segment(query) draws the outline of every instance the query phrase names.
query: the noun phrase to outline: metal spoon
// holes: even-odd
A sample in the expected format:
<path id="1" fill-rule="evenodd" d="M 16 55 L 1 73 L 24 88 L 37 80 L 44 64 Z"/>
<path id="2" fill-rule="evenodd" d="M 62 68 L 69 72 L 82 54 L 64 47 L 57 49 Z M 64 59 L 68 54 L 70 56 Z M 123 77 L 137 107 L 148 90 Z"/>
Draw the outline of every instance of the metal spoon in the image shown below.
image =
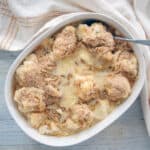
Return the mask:
<path id="1" fill-rule="evenodd" d="M 150 40 L 141 40 L 133 39 L 122 37 L 114 36 L 114 39 L 126 41 L 135 43 L 139 44 L 146 45 L 150 46 Z"/>

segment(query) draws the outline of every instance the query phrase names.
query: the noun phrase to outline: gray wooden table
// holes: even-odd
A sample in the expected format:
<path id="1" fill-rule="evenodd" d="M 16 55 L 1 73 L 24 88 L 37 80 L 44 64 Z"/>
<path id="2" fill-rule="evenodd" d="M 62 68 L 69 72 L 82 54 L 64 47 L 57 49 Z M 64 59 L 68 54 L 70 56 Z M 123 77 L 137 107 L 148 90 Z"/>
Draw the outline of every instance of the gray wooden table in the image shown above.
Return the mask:
<path id="1" fill-rule="evenodd" d="M 5 79 L 8 69 L 10 65 L 17 56 L 19 54 L 15 52 L 16 53 L 4 52 L 0 51 L 0 150 L 50 150 L 54 149 L 69 150 L 150 150 L 150 139 L 147 135 L 140 104 L 140 98 L 137 99 L 137 100 L 125 114 L 118 120 L 109 127 L 105 129 L 105 130 L 94 137 L 78 145 L 65 148 L 57 148 L 45 146 L 37 143 L 24 134 L 16 124 L 10 115 L 6 107 L 4 95 L 4 87 Z"/>

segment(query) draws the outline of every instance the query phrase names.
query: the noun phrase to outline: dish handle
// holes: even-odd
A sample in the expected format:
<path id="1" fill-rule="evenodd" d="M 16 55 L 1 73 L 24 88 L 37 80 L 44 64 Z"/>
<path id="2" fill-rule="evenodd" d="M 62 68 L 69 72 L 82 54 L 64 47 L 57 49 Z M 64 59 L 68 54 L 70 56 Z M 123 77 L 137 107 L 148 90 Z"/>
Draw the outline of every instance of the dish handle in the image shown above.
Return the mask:
<path id="1" fill-rule="evenodd" d="M 141 93 L 141 101 L 143 113 L 145 121 L 145 122 L 147 129 L 149 137 L 150 135 L 150 51 L 149 49 L 146 51 L 144 51 L 144 54 L 146 66 L 146 76 L 144 86 Z"/>

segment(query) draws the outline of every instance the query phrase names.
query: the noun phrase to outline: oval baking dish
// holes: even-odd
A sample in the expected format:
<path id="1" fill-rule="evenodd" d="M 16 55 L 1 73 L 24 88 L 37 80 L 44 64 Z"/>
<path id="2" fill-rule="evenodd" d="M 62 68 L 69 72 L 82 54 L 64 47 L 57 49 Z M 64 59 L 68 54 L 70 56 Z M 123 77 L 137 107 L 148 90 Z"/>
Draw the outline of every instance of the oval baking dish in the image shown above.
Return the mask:
<path id="1" fill-rule="evenodd" d="M 25 57 L 33 51 L 35 47 L 39 45 L 43 39 L 54 34 L 55 33 L 64 26 L 74 22 L 85 21 L 93 19 L 94 20 L 102 21 L 116 28 L 117 29 L 125 36 L 134 38 L 134 37 L 127 29 L 112 18 L 109 17 L 102 14 L 92 13 L 73 13 L 75 14 L 66 15 L 58 17 L 49 22 L 46 26 L 46 28 L 37 33 L 37 36 L 32 39 L 23 51 L 17 58 L 11 66 L 8 72 L 5 85 L 5 97 L 8 109 L 9 109 L 10 113 L 16 122 L 23 131 L 29 136 L 33 139 L 43 144 L 51 146 L 67 146 L 76 144 L 86 140 L 95 135 L 107 127 L 113 122 L 121 116 L 133 103 L 136 99 L 140 92 L 143 86 L 145 74 L 145 65 L 143 55 L 139 46 L 135 44 L 132 44 L 132 47 L 135 54 L 137 58 L 139 67 L 138 79 L 136 81 L 134 86 L 133 87 L 131 95 L 109 115 L 104 120 L 99 122 L 91 127 L 80 132 L 79 133 L 64 137 L 59 137 L 43 135 L 39 134 L 35 129 L 30 126 L 24 118 L 19 112 L 13 100 L 13 94 L 14 74 L 17 68 L 21 63 Z"/>

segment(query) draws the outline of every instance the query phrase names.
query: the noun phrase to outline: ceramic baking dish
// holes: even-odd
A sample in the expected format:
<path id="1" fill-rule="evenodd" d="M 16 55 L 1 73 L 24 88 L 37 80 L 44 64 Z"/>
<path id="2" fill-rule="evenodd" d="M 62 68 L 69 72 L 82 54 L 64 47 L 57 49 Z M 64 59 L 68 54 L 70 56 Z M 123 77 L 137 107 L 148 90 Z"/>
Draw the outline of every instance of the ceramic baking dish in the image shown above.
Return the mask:
<path id="1" fill-rule="evenodd" d="M 51 146 L 67 146 L 76 144 L 84 141 L 99 133 L 111 124 L 123 114 L 133 103 L 136 99 L 140 92 L 143 86 L 145 75 L 145 65 L 142 51 L 141 50 L 139 45 L 134 44 L 132 45 L 133 49 L 138 61 L 139 67 L 139 71 L 138 78 L 133 88 L 131 95 L 107 117 L 103 121 L 99 122 L 88 129 L 84 130 L 79 133 L 69 136 L 63 137 L 48 136 L 39 134 L 36 130 L 29 125 L 25 119 L 17 109 L 15 102 L 14 104 L 13 95 L 13 83 L 14 75 L 15 71 L 18 66 L 28 54 L 32 52 L 37 45 L 39 45 L 42 40 L 48 36 L 50 36 L 66 25 L 72 23 L 80 21 L 85 21 L 93 19 L 95 20 L 102 21 L 110 25 L 111 25 L 120 31 L 121 31 L 124 36 L 128 37 L 135 38 L 126 28 L 125 25 L 123 26 L 118 22 L 112 18 L 103 14 L 91 13 L 73 13 L 73 14 L 61 16 L 54 19 L 46 24 L 32 39 L 26 46 L 22 52 L 16 59 L 11 66 L 8 72 L 5 85 L 5 99 L 10 113 L 20 128 L 30 137 L 36 141 L 43 144 Z"/>

